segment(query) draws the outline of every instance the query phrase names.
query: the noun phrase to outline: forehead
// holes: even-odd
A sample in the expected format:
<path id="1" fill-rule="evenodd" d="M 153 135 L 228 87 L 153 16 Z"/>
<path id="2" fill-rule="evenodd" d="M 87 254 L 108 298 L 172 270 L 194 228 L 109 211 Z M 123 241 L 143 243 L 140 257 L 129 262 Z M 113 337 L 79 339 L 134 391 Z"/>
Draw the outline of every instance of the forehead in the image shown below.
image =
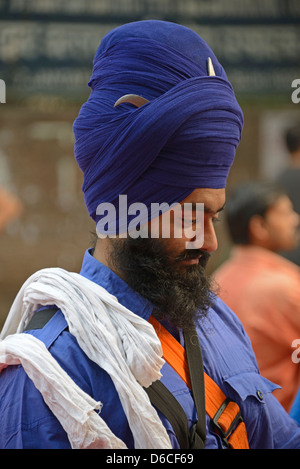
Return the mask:
<path id="1" fill-rule="evenodd" d="M 226 197 L 225 189 L 198 188 L 193 191 L 190 195 L 181 202 L 181 204 L 188 203 L 197 204 L 195 203 L 200 203 L 204 204 L 204 210 L 207 212 L 216 213 L 224 208 Z"/>

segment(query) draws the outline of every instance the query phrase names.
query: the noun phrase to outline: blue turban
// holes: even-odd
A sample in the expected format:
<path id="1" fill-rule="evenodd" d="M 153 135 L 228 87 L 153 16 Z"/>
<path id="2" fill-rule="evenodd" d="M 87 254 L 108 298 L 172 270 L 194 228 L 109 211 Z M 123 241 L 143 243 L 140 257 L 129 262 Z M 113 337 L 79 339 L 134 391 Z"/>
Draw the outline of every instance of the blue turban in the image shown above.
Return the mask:
<path id="1" fill-rule="evenodd" d="M 241 136 L 243 124 L 243 115 L 225 71 L 205 41 L 189 28 L 169 22 L 149 20 L 123 25 L 113 30 L 103 38 L 95 55 L 93 71 L 89 84 L 91 91 L 89 98 L 83 105 L 73 126 L 75 138 L 75 156 L 83 175 L 83 189 L 86 205 L 91 217 L 97 222 L 97 206 L 108 201 L 118 208 L 120 194 L 127 194 L 127 203 L 141 202 L 149 208 L 151 203 L 166 203 L 170 205 L 182 201 L 197 188 L 224 188 Z M 144 97 L 149 102 L 139 107 L 126 102 L 114 107 L 115 102 L 122 96 L 130 93 Z M 209 76 L 207 65 L 210 56 L 216 76 Z"/>

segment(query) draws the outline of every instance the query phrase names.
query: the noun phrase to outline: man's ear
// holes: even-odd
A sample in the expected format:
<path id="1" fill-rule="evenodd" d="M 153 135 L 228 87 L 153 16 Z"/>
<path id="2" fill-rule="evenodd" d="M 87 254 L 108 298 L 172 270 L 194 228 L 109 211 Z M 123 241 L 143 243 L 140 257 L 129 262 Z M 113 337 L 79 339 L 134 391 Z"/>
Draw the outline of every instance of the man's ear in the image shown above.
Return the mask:
<path id="1" fill-rule="evenodd" d="M 269 234 L 265 221 L 263 217 L 259 215 L 255 215 L 250 219 L 249 226 L 249 236 L 251 241 L 253 242 L 260 243 L 264 243 L 268 240 L 269 236 Z"/>

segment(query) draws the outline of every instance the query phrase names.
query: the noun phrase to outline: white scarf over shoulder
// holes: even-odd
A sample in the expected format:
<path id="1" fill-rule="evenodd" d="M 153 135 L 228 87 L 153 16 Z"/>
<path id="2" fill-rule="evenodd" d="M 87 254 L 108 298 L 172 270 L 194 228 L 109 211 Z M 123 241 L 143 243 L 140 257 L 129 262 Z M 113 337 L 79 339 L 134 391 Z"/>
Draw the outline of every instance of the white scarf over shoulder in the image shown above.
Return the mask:
<path id="1" fill-rule="evenodd" d="M 160 370 L 163 364 L 161 345 L 151 324 L 130 311 L 119 303 L 117 299 L 100 286 L 78 274 L 68 272 L 59 268 L 51 268 L 39 271 L 31 276 L 23 285 L 12 306 L 0 336 L 0 371 L 8 365 L 21 364 L 27 374 L 41 393 L 46 403 L 59 421 L 68 435 L 72 448 L 126 448 L 125 444 L 113 434 L 101 417 L 102 403 L 96 401 L 80 389 L 55 360 L 42 342 L 31 335 L 22 333 L 32 317 L 40 307 L 55 304 L 64 314 L 71 334 L 75 336 L 79 345 L 89 358 L 105 370 L 110 376 L 116 388 L 133 435 L 136 449 L 171 448 L 170 441 L 164 428 L 143 387 L 147 387 L 161 377 Z"/>

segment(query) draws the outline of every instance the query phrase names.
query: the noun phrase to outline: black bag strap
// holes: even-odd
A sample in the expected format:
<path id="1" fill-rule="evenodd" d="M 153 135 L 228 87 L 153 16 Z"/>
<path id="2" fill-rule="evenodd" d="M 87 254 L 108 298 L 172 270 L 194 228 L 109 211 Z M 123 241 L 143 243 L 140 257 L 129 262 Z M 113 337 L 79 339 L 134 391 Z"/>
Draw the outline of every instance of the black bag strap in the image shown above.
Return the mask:
<path id="1" fill-rule="evenodd" d="M 144 388 L 149 397 L 152 404 L 165 416 L 172 426 L 181 449 L 188 449 L 190 448 L 188 420 L 183 409 L 177 400 L 169 390 L 165 387 L 161 381 L 155 381 L 148 388 Z"/>
<path id="2" fill-rule="evenodd" d="M 206 422 L 205 399 L 204 376 L 202 353 L 196 329 L 194 328 L 184 332 L 185 344 L 192 388 L 192 393 L 197 412 L 198 420 L 189 431 L 188 421 L 184 411 L 179 403 L 170 391 L 159 381 L 154 382 L 149 388 L 145 389 L 153 405 L 164 414 L 169 421 L 175 433 L 181 449 L 202 449 L 205 447 L 206 435 Z"/>
<path id="3" fill-rule="evenodd" d="M 148 395 L 152 404 L 163 413 L 170 423 L 175 433 L 181 449 L 204 449 L 206 437 L 205 400 L 203 366 L 201 350 L 197 334 L 195 329 L 184 333 L 186 349 L 192 387 L 192 392 L 197 412 L 198 420 L 190 430 L 185 412 L 177 400 L 169 390 L 165 387 L 161 381 L 155 381 L 149 388 L 144 388 Z M 24 331 L 26 331 L 43 328 L 59 309 L 56 307 L 50 307 L 41 310 L 32 317 Z"/>
<path id="4" fill-rule="evenodd" d="M 24 330 L 24 332 L 36 329 L 42 329 L 54 315 L 58 310 L 58 308 L 53 306 L 50 307 L 39 311 L 38 310 L 38 314 L 34 314 L 33 316 Z"/>
<path id="5" fill-rule="evenodd" d="M 198 419 L 194 427 L 195 435 L 199 436 L 205 447 L 206 435 L 206 421 L 205 398 L 205 392 L 204 373 L 202 353 L 196 329 L 194 327 L 184 332 L 185 346 L 189 368 L 190 378 L 192 388 L 192 392 L 197 412 Z"/>

